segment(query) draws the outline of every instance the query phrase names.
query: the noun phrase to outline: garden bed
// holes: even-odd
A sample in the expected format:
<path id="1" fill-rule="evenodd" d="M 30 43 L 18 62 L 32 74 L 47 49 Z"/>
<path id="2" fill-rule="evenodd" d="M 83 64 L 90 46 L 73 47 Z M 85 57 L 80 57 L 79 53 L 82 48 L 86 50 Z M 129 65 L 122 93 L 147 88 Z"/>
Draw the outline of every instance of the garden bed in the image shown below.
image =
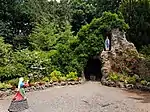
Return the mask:
<path id="1" fill-rule="evenodd" d="M 132 90 L 130 89 L 135 90 L 135 89 L 137 90 L 150 92 L 150 82 L 147 80 L 142 79 L 136 75 L 132 76 L 133 77 L 117 73 L 114 72 L 113 74 L 112 72 L 104 82 L 102 82 L 103 85 L 111 87 L 126 88 L 124 89 Z"/>
<path id="2" fill-rule="evenodd" d="M 41 83 L 43 84 L 36 82 L 38 83 L 31 84 L 29 87 L 25 88 L 26 93 L 27 92 L 31 92 L 35 91 L 44 90 L 48 88 L 58 86 L 62 86 L 75 85 L 82 84 L 83 81 L 82 81 L 80 77 L 79 80 L 73 81 L 67 81 L 55 82 L 51 82 Z M 2 99 L 8 96 L 12 95 L 16 93 L 16 89 L 18 88 L 13 89 L 11 88 L 9 89 L 4 89 L 0 90 L 0 99 Z"/>

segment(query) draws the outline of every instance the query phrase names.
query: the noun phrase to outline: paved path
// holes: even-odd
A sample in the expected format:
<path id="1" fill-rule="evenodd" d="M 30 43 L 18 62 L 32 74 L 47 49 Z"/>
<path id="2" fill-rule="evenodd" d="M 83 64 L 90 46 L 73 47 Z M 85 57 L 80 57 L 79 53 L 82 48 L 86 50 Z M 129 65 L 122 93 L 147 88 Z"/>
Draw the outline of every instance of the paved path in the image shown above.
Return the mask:
<path id="1" fill-rule="evenodd" d="M 37 92 L 32 92 L 27 94 L 28 98 L 28 102 L 30 107 L 29 109 L 24 111 L 25 112 L 150 112 L 150 101 L 149 94 L 141 94 L 131 93 L 115 88 L 111 88 L 103 86 L 102 87 L 99 83 L 93 82 L 87 82 L 87 83 L 80 85 L 72 86 L 60 87 L 56 87 L 48 89 L 43 91 Z M 11 98 L 9 97 L 4 100 L 0 100 L 0 112 L 7 112 L 7 109 L 10 103 Z"/>

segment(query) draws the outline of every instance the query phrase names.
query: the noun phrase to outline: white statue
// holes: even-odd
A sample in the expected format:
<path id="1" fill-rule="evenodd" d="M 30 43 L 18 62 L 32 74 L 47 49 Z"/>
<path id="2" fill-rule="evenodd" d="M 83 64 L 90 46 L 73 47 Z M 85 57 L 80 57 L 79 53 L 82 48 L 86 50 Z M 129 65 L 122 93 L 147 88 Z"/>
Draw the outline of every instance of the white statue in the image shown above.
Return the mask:
<path id="1" fill-rule="evenodd" d="M 107 52 L 110 48 L 110 41 L 108 37 L 106 37 L 105 44 L 105 48 Z"/>

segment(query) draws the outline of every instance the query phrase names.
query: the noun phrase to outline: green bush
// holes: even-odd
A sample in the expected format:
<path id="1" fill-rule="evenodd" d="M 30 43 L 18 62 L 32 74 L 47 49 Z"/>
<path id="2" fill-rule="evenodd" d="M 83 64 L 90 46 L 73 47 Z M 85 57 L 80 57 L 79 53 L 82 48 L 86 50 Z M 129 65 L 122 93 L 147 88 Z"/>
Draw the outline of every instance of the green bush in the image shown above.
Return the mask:
<path id="1" fill-rule="evenodd" d="M 60 81 L 61 77 L 65 76 L 59 71 L 55 70 L 49 75 L 49 76 L 52 81 Z"/>
<path id="2" fill-rule="evenodd" d="M 113 73 L 115 72 L 111 73 L 110 72 L 108 79 L 115 82 L 120 80 L 119 74 L 117 73 Z"/>
<path id="3" fill-rule="evenodd" d="M 51 81 L 56 82 L 60 81 L 59 80 L 56 76 L 52 76 L 54 77 L 51 77 Z"/>
<path id="4" fill-rule="evenodd" d="M 77 72 L 70 72 L 70 73 L 66 75 L 67 80 L 73 80 L 71 81 L 77 80 L 78 76 L 77 78 Z"/>
<path id="5" fill-rule="evenodd" d="M 66 81 L 68 79 L 65 77 L 60 77 L 60 81 Z"/>
<path id="6" fill-rule="evenodd" d="M 25 69 L 25 70 L 21 72 L 18 73 L 22 76 L 24 76 L 30 73 L 31 74 L 32 72 L 33 76 L 34 77 L 41 78 L 40 76 L 44 77 L 45 76 L 52 72 L 54 68 L 52 64 L 51 65 L 51 61 L 50 56 L 54 54 L 56 52 L 54 51 L 45 52 L 43 51 L 30 51 L 27 49 L 24 50 L 15 52 L 13 55 L 15 62 L 21 64 L 25 66 L 21 67 Z"/>
<path id="7" fill-rule="evenodd" d="M 127 83 L 132 84 L 136 84 L 136 77 L 134 76 L 130 77 L 130 75 L 127 79 Z"/>
<path id="8" fill-rule="evenodd" d="M 47 82 L 49 82 L 50 81 L 48 77 L 44 77 L 42 80 L 42 81 Z"/>
<path id="9" fill-rule="evenodd" d="M 3 89 L 9 89 L 13 87 L 10 85 L 10 84 L 0 83 L 0 90 Z"/>
<path id="10" fill-rule="evenodd" d="M 138 51 L 142 54 L 141 55 L 145 57 L 147 62 L 150 62 L 150 43 L 149 45 L 145 46 L 147 45 L 140 47 L 142 48 Z M 149 64 L 149 66 L 150 66 L 150 65 Z"/>
<path id="11" fill-rule="evenodd" d="M 58 39 L 57 36 L 58 38 L 58 34 L 56 33 L 58 33 L 54 23 L 46 22 L 42 21 L 44 22 L 41 24 L 37 24 L 33 30 L 34 31 L 30 34 L 29 39 L 30 47 L 28 47 L 32 50 L 39 50 L 48 51 L 53 49 Z"/>
<path id="12" fill-rule="evenodd" d="M 148 82 L 145 80 L 143 80 L 140 82 L 141 84 L 146 86 Z"/>
<path id="13" fill-rule="evenodd" d="M 13 86 L 17 87 L 19 82 L 19 79 L 17 78 L 15 79 L 9 80 L 7 83 Z"/>
<path id="14" fill-rule="evenodd" d="M 120 74 L 120 76 L 119 80 L 122 82 L 126 82 L 127 78 L 128 77 L 122 74 Z"/>

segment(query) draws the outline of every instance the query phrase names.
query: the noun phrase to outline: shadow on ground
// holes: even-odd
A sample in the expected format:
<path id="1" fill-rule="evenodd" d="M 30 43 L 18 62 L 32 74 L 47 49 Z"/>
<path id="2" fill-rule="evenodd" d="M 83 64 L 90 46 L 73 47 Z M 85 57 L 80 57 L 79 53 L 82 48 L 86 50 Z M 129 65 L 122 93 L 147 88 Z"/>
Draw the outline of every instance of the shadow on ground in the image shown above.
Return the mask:
<path id="1" fill-rule="evenodd" d="M 131 95 L 127 98 L 129 98 L 140 101 L 140 103 L 150 103 L 150 92 L 145 92 L 137 90 L 128 90 L 126 91 L 128 95 Z"/>

